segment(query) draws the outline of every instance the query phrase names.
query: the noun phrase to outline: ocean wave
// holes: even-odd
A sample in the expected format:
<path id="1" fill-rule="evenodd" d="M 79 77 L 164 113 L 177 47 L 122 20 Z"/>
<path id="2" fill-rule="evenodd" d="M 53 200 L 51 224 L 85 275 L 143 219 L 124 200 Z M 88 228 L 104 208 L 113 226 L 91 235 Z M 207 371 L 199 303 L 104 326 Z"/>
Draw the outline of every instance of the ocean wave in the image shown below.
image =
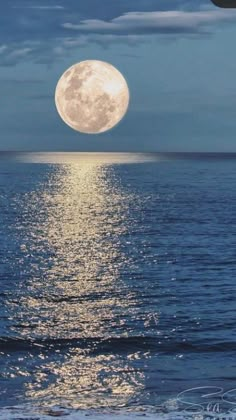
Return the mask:
<path id="1" fill-rule="evenodd" d="M 116 353 L 128 352 L 133 350 L 138 351 L 162 352 L 171 354 L 181 352 L 203 353 L 220 352 L 235 351 L 236 347 L 235 341 L 222 341 L 208 342 L 204 341 L 190 342 L 169 340 L 160 340 L 160 337 L 152 336 L 131 336 L 127 337 L 111 337 L 107 338 L 97 337 L 73 338 L 75 337 L 65 338 L 53 338 L 33 339 L 17 337 L 0 337 L 0 351 L 17 352 L 31 350 L 54 349 L 53 350 L 66 348 L 70 347 L 83 348 L 103 353 L 111 352 Z"/>
<path id="2" fill-rule="evenodd" d="M 119 410 L 121 411 L 109 410 L 105 411 L 85 410 L 67 410 L 61 407 L 49 408 L 21 407 L 11 407 L 0 410 L 0 420 L 50 420 L 53 418 L 63 418 L 69 420 L 116 420 L 140 420 L 140 416 L 148 420 L 236 420 L 236 413 L 223 412 L 221 413 L 208 412 L 202 413 L 182 411 L 173 411 L 169 413 L 159 413 L 156 411 L 149 412 L 144 408 L 140 407 L 138 411 L 127 411 Z"/>

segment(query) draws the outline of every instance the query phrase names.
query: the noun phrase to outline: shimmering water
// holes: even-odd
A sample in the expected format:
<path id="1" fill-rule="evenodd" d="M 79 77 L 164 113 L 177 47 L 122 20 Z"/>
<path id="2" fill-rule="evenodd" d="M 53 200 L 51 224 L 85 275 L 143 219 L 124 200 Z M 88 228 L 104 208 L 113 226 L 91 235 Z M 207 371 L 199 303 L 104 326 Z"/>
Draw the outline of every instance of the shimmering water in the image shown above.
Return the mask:
<path id="1" fill-rule="evenodd" d="M 185 391 L 185 401 L 208 402 L 196 391 L 188 389 L 204 386 L 222 393 L 235 387 L 236 370 L 235 354 L 236 312 L 236 156 L 172 155 L 50 153 L 46 154 L 0 154 L 0 406 L 26 404 L 87 409 L 106 407 L 133 409 L 143 406 L 155 407 L 166 404 L 166 410 L 180 407 L 178 393 Z M 222 406 L 225 411 L 236 402 L 236 392 L 230 391 Z"/>

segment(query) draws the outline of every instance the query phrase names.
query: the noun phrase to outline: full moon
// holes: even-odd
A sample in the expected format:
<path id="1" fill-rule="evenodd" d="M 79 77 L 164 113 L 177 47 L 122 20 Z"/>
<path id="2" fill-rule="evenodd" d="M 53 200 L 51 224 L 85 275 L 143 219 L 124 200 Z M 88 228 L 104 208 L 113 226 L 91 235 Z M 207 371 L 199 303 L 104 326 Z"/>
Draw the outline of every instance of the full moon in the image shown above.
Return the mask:
<path id="1" fill-rule="evenodd" d="M 106 62 L 95 60 L 86 60 L 73 65 L 63 73 L 57 84 L 55 92 L 55 102 L 57 110 L 60 116 L 65 123 L 75 130 L 84 133 L 95 134 L 104 132 L 112 128 L 123 118 L 127 111 L 129 103 L 129 90 L 125 79 L 121 73 L 113 66 Z"/>

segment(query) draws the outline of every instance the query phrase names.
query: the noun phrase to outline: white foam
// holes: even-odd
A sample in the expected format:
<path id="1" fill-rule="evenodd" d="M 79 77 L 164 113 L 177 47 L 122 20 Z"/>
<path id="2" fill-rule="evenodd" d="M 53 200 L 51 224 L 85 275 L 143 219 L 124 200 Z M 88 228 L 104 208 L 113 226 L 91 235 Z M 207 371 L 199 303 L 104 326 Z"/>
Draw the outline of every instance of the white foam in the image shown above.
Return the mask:
<path id="1" fill-rule="evenodd" d="M 168 414 L 152 413 L 141 411 L 135 412 L 109 411 L 105 412 L 89 410 L 85 411 L 78 410 L 71 412 L 65 409 L 58 408 L 48 409 L 41 409 L 26 407 L 10 407 L 8 408 L 0 409 L 0 419 L 3 420 L 39 420 L 52 420 L 52 418 L 56 418 L 70 420 L 139 420 L 143 419 L 152 420 L 182 420 L 186 419 L 201 420 L 201 418 L 195 414 L 193 417 L 182 413 L 173 412 Z"/>
<path id="2" fill-rule="evenodd" d="M 69 410 L 59 407 L 48 408 L 44 407 L 35 407 L 27 405 L 28 406 L 17 406 L 4 408 L 0 409 L 0 420 L 51 420 L 54 418 L 69 420 L 140 420 L 144 419 L 149 420 L 236 420 L 236 411 L 230 411 L 226 413 L 220 412 L 211 412 L 203 410 L 202 412 L 178 411 L 171 411 L 168 413 L 158 412 L 158 409 L 147 410 L 141 407 L 135 411 L 113 410 Z"/>

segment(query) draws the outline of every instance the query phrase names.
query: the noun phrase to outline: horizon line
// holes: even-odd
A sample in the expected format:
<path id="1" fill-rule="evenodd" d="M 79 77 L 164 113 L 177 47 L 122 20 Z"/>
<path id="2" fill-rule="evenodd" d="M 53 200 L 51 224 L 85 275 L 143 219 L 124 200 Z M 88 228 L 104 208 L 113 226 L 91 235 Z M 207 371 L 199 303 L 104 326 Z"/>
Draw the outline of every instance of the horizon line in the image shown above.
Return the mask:
<path id="1" fill-rule="evenodd" d="M 102 154 L 109 153 L 130 154 L 182 154 L 195 155 L 199 154 L 204 155 L 217 155 L 221 154 L 226 155 L 236 155 L 236 151 L 227 151 L 229 152 L 221 151 L 214 151 L 216 152 L 208 151 L 89 151 L 69 150 L 0 150 L 0 153 L 81 153 Z"/>

